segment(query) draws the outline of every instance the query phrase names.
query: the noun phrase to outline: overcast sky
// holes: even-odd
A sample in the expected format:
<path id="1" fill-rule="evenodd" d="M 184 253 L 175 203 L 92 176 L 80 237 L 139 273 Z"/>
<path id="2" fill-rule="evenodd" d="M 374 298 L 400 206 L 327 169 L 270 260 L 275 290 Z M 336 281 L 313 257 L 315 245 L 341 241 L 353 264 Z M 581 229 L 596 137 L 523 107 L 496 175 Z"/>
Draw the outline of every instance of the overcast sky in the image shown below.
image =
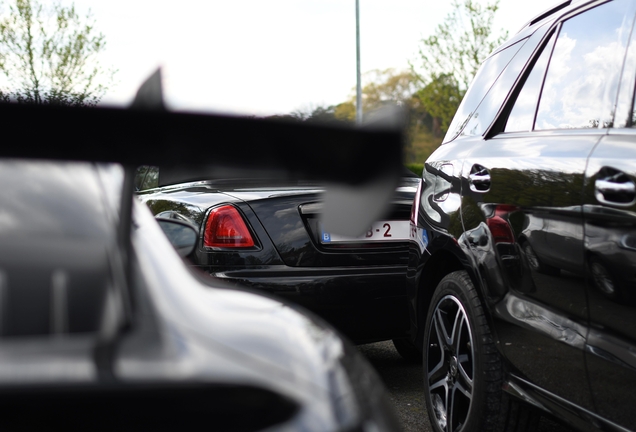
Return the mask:
<path id="1" fill-rule="evenodd" d="M 240 114 L 270 115 L 342 102 L 350 96 L 356 80 L 355 47 L 355 0 L 179 0 L 113 0 L 97 2 L 93 0 L 75 0 L 76 7 L 82 11 L 91 8 L 99 30 L 106 35 L 107 49 L 101 61 L 118 69 L 117 84 L 103 99 L 103 104 L 124 105 L 131 101 L 139 84 L 159 65 L 163 66 L 165 95 L 168 106 L 177 110 L 207 111 Z M 449 12 L 451 1 L 445 0 L 360 0 L 362 71 L 391 68 L 406 69 L 409 61 L 417 61 L 418 41 L 431 34 Z M 553 5 L 556 0 L 501 0 L 495 28 L 505 28 L 512 34 L 533 17 Z"/>

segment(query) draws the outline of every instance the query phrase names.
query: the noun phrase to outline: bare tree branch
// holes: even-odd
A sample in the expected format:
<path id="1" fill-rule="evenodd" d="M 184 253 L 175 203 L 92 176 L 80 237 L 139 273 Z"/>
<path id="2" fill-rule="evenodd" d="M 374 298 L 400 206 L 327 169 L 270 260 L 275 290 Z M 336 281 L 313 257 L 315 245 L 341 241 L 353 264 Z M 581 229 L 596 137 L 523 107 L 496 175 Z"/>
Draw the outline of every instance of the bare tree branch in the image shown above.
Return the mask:
<path id="1" fill-rule="evenodd" d="M 0 91 L 0 98 L 21 102 L 72 105 L 96 105 L 114 81 L 115 70 L 104 68 L 97 57 L 106 49 L 105 36 L 95 30 L 95 21 L 90 12 L 83 17 L 78 14 L 74 5 L 65 8 L 57 1 L 43 4 L 36 0 L 14 0 L 0 17 L 0 73 L 6 80 Z"/>

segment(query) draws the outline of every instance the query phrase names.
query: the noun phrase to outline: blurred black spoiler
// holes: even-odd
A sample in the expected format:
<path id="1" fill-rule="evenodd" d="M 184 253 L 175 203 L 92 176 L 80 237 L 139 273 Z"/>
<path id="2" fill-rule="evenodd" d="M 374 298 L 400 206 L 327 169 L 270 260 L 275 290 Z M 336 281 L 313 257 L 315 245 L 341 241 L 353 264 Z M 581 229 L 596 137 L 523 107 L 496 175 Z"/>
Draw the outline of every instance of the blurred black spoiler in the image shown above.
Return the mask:
<path id="1" fill-rule="evenodd" d="M 402 165 L 402 141 L 400 128 L 391 126 L 395 121 L 381 120 L 364 128 L 326 126 L 275 120 L 226 116 L 220 115 L 110 108 L 83 108 L 5 103 L 0 105 L 0 113 L 6 137 L 14 136 L 13 143 L 6 138 L 0 149 L 0 157 L 115 162 L 129 166 L 148 165 L 167 166 L 201 164 L 212 167 L 265 170 L 284 177 L 343 183 L 352 185 L 364 183 L 383 174 L 398 176 Z"/>

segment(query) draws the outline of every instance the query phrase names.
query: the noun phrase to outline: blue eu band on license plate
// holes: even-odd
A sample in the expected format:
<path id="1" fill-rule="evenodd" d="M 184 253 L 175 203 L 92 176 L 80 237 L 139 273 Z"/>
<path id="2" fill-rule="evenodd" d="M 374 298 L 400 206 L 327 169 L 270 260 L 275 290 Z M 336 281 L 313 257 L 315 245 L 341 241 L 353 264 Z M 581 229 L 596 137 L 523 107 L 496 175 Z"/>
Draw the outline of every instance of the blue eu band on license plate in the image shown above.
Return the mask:
<path id="1" fill-rule="evenodd" d="M 345 243 L 375 242 L 398 241 L 405 241 L 409 239 L 409 221 L 379 221 L 366 228 L 362 235 L 356 237 L 350 236 L 345 236 L 328 232 L 321 227 L 320 236 L 320 241 L 322 244 Z"/>

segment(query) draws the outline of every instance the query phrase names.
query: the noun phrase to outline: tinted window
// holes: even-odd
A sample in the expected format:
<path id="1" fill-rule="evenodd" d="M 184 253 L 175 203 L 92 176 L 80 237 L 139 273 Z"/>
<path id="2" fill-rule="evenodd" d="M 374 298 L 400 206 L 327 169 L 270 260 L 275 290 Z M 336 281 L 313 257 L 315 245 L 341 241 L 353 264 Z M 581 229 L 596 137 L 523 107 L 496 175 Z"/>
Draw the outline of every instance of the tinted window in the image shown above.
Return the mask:
<path id="1" fill-rule="evenodd" d="M 515 102 L 515 104 L 507 121 L 505 132 L 524 131 L 528 131 L 532 130 L 536 108 L 545 72 L 552 50 L 554 44 L 555 36 L 553 35 L 536 62 L 522 89 Z"/>
<path id="2" fill-rule="evenodd" d="M 455 138 L 462 130 L 467 123 L 471 116 L 495 81 L 519 49 L 522 44 L 518 43 L 498 52 L 484 61 L 472 82 L 456 113 L 445 137 L 443 142 L 447 142 Z"/>
<path id="3" fill-rule="evenodd" d="M 557 129 L 611 127 L 615 109 L 617 90 L 625 52 L 631 29 L 636 3 L 631 0 L 618 0 L 597 7 L 567 20 L 562 25 L 548 69 L 536 119 L 535 129 Z"/>

